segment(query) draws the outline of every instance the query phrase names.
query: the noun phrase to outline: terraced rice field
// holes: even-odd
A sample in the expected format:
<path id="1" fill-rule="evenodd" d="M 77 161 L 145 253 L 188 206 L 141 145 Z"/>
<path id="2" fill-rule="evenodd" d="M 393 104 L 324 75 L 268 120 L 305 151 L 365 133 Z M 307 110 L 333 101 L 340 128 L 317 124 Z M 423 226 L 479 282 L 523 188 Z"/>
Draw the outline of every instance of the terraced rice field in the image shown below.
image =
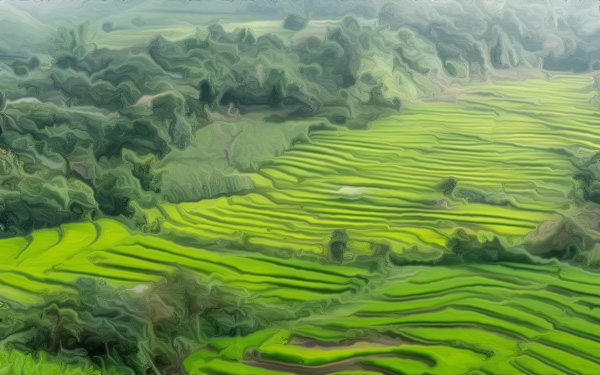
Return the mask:
<path id="1" fill-rule="evenodd" d="M 439 101 L 408 104 L 400 116 L 377 121 L 366 130 L 314 131 L 309 144 L 300 144 L 250 175 L 257 186 L 249 194 L 175 205 L 166 204 L 147 212 L 150 220 L 161 219 L 161 234 L 134 234 L 118 221 L 105 219 L 33 232 L 31 236 L 0 241 L 0 296 L 24 304 L 39 302 L 41 296 L 70 290 L 80 276 L 106 279 L 109 283 L 130 288 L 156 281 L 178 268 L 190 269 L 209 282 L 243 290 L 249 301 L 263 304 L 265 309 L 291 311 L 296 319 L 274 321 L 271 326 L 244 337 L 211 339 L 184 361 L 189 374 L 600 374 L 600 283 L 595 274 L 562 264 L 532 265 L 392 266 L 375 253 L 382 245 L 397 253 L 415 251 L 434 256 L 448 251 L 448 241 L 462 231 L 483 240 L 496 238 L 505 246 L 518 244 L 544 220 L 554 220 L 572 207 L 574 160 L 598 151 L 598 98 L 590 77 L 558 77 L 549 81 L 537 80 L 470 89 Z M 331 265 L 311 253 L 325 254 L 333 231 L 347 232 L 349 257 L 345 263 Z M 0 357 L 0 372 L 9 367 L 7 354 Z M 453 194 L 447 192 L 448 181 L 454 181 Z"/>
<path id="2" fill-rule="evenodd" d="M 233 346 L 226 340 L 216 340 L 186 360 L 191 374 L 507 374 L 594 374 L 600 370 L 600 336 L 597 329 L 600 317 L 598 308 L 599 284 L 581 283 L 592 278 L 585 272 L 551 266 L 530 268 L 509 264 L 487 266 L 471 266 L 430 268 L 404 267 L 396 275 L 377 280 L 357 293 L 344 295 L 342 305 L 322 303 L 320 309 L 286 327 L 275 327 L 238 340 Z"/>
<path id="3" fill-rule="evenodd" d="M 533 80 L 524 85 L 520 83 L 502 83 L 489 88 L 475 88 L 459 93 L 445 101 L 409 104 L 401 115 L 375 122 L 365 131 L 342 130 L 313 132 L 310 144 L 300 144 L 269 163 L 252 176 L 257 187 L 251 194 L 185 204 L 165 205 L 153 216 L 166 219 L 164 227 L 183 233 L 204 238 L 228 238 L 239 241 L 241 235 L 246 244 L 322 253 L 333 230 L 346 229 L 355 251 L 369 253 L 374 244 L 385 244 L 398 253 L 415 247 L 422 252 L 444 252 L 448 240 L 460 230 L 483 239 L 499 238 L 504 245 L 515 245 L 543 221 L 558 219 L 557 213 L 569 208 L 574 187 L 573 157 L 589 156 L 598 150 L 598 97 L 591 77 L 557 77 L 550 81 Z M 458 194 L 443 195 L 443 184 L 454 180 Z"/>

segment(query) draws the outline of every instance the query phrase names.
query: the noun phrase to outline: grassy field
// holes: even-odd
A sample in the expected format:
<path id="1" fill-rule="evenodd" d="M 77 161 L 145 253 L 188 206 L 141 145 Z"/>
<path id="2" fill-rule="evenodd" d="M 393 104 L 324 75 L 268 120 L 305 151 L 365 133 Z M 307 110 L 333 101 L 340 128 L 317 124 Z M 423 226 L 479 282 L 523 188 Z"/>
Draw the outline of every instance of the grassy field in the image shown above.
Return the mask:
<path id="1" fill-rule="evenodd" d="M 0 294 L 5 300 L 25 304 L 39 302 L 42 296 L 70 290 L 77 279 L 84 276 L 107 280 L 111 285 L 129 288 L 152 283 L 179 268 L 191 270 L 209 282 L 243 290 L 249 302 L 261 303 L 265 309 L 294 311 L 297 319 L 280 321 L 247 336 L 218 338 L 204 343 L 184 362 L 189 374 L 594 374 L 600 372 L 599 318 L 600 284 L 596 274 L 562 264 L 536 265 L 501 264 L 448 266 L 392 266 L 377 254 L 383 247 L 399 254 L 414 252 L 433 259 L 449 252 L 449 240 L 467 234 L 482 241 L 498 239 L 504 247 L 517 246 L 544 221 L 556 219 L 573 207 L 574 158 L 590 156 L 598 150 L 597 92 L 592 91 L 593 79 L 579 76 L 510 83 L 468 89 L 432 102 L 409 103 L 400 115 L 375 122 L 366 130 L 314 131 L 311 140 L 264 164 L 258 173 L 248 174 L 257 187 L 248 194 L 180 204 L 165 204 L 146 212 L 150 220 L 161 221 L 160 234 L 133 233 L 117 220 L 67 224 L 59 228 L 35 231 L 31 236 L 0 241 Z M 0 373 L 35 373 L 36 364 L 16 352 L 0 355 Z M 333 264 L 322 261 L 333 236 L 342 231 L 348 236 L 345 262 Z M 9 356 L 22 358 L 11 368 Z"/>

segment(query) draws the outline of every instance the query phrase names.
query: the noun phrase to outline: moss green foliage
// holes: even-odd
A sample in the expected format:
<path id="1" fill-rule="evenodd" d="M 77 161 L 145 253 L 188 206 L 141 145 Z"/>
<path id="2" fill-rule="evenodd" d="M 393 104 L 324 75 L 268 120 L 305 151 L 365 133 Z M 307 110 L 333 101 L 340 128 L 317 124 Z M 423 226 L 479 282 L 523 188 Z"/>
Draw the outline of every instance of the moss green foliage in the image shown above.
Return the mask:
<path id="1" fill-rule="evenodd" d="M 22 308 L 18 306 L 4 306 L 0 313 L 0 335 L 3 347 L 26 353 L 44 352 L 71 362 L 79 358 L 87 358 L 99 369 L 115 369 L 124 374 L 160 373 L 183 374 L 182 361 L 206 339 L 223 336 L 246 335 L 259 329 L 264 323 L 251 306 L 244 305 L 240 296 L 221 288 L 200 283 L 193 274 L 177 273 L 152 285 L 141 285 L 131 289 L 115 289 L 102 282 L 87 278 L 80 279 L 73 286 L 76 292 L 47 297 L 43 303 Z"/>
<path id="2" fill-rule="evenodd" d="M 574 175 L 574 179 L 578 181 L 579 189 L 578 195 L 580 199 L 600 204 L 600 154 L 595 154 L 583 160 L 580 159 L 578 165 L 578 173 Z"/>
<path id="3" fill-rule="evenodd" d="M 305 28 L 308 22 L 306 18 L 301 15 L 294 13 L 287 15 L 283 23 L 283 28 L 294 31 L 299 31 Z"/>

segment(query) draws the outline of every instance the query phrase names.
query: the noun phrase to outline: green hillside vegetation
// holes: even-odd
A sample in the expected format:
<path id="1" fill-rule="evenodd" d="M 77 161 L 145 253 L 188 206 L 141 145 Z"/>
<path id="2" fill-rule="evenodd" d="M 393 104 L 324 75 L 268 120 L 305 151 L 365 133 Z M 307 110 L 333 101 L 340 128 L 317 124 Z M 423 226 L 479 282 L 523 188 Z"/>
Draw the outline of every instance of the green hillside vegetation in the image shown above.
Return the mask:
<path id="1" fill-rule="evenodd" d="M 594 8 L 583 4 L 578 12 L 563 4 L 482 2 L 396 1 L 390 4 L 353 0 L 333 2 L 209 1 L 175 6 L 134 1 L 121 3 L 84 2 L 77 11 L 64 3 L 44 3 L 39 9 L 10 2 L 0 3 L 0 229 L 0 374 L 189 375 L 324 374 L 336 375 L 413 374 L 467 375 L 600 374 L 599 306 L 600 224 L 599 107 L 600 29 Z"/>
<path id="2" fill-rule="evenodd" d="M 54 356 L 72 361 L 83 354 L 89 358 L 86 368 L 115 373 L 141 373 L 145 371 L 198 374 L 296 374 L 310 371 L 325 374 L 363 373 L 504 374 L 559 372 L 592 373 L 600 367 L 594 332 L 598 296 L 594 273 L 543 258 L 555 257 L 593 268 L 597 263 L 592 207 L 574 176 L 582 172 L 578 166 L 594 154 L 594 129 L 585 127 L 587 116 L 593 116 L 596 94 L 591 90 L 592 78 L 561 77 L 548 81 L 528 81 L 527 89 L 513 82 L 471 89 L 450 98 L 407 105 L 402 116 L 378 120 L 364 130 L 313 131 L 310 144 L 300 144 L 247 177 L 255 183 L 253 191 L 240 196 L 215 198 L 194 203 L 164 204 L 143 213 L 161 226 L 157 234 L 132 233 L 125 223 L 106 219 L 36 231 L 28 236 L 2 240 L 3 256 L 2 294 L 7 301 L 1 324 L 5 358 L 23 353 L 47 353 L 21 360 L 25 369 L 52 365 Z M 587 103 L 590 112 L 568 119 L 569 102 Z M 539 92 L 539 104 L 525 102 L 532 90 Z M 446 168 L 418 173 L 439 162 L 448 163 Z M 109 325 L 102 323 L 105 316 L 120 316 Z M 493 99 L 502 96 L 507 102 L 499 107 Z M 438 142 L 430 142 L 426 134 L 435 134 Z M 560 127 L 556 133 L 546 129 Z"/>
<path id="3" fill-rule="evenodd" d="M 4 201 L 0 213 L 0 237 L 28 234 L 33 229 L 104 217 L 119 217 L 131 227 L 148 231 L 153 227 L 135 207 L 148 208 L 162 202 L 178 203 L 247 192 L 254 187 L 252 180 L 240 174 L 257 171 L 263 162 L 306 140 L 309 130 L 324 127 L 364 128 L 368 122 L 400 112 L 404 102 L 438 95 L 449 88 L 481 83 L 496 78 L 541 77 L 540 65 L 548 70 L 584 72 L 595 68 L 597 52 L 589 41 L 596 37 L 572 20 L 561 20 L 569 26 L 578 45 L 573 52 L 563 48 L 562 55 L 543 46 L 568 43 L 560 28 L 548 26 L 547 34 L 535 28 L 535 9 L 524 8 L 533 18 L 526 20 L 510 6 L 497 15 L 473 3 L 467 15 L 441 4 L 438 12 L 427 11 L 434 5 L 425 2 L 422 8 L 387 4 L 367 18 L 350 15 L 328 22 L 292 12 L 281 20 L 253 20 L 230 14 L 231 26 L 219 24 L 173 27 L 165 26 L 176 19 L 191 20 L 187 15 L 165 16 L 164 22 L 147 15 L 147 22 L 126 12 L 112 21 L 89 20 L 74 26 L 56 21 L 45 24 L 7 3 L 3 18 L 16 34 L 27 26 L 38 33 L 18 45 L 13 37 L 0 44 L 0 65 L 2 73 L 0 126 L 2 130 L 0 172 Z M 582 177 L 590 198 L 594 195 L 588 177 Z M 482 19 L 477 28 L 471 27 L 475 16 Z"/>

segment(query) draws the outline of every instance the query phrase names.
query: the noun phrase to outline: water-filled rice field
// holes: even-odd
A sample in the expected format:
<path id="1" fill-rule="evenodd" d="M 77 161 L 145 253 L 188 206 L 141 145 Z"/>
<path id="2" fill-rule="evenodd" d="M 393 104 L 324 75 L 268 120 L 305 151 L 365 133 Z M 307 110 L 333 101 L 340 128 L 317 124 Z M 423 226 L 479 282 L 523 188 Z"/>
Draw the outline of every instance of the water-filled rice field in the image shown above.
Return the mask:
<path id="1" fill-rule="evenodd" d="M 389 262 L 389 254 L 419 253 L 433 260 L 448 252 L 453 239 L 471 235 L 483 242 L 497 239 L 503 247 L 518 246 L 544 221 L 557 220 L 573 208 L 577 159 L 589 157 L 598 151 L 598 98 L 592 78 L 566 76 L 515 83 L 503 82 L 447 94 L 438 100 L 408 103 L 400 115 L 379 120 L 362 129 L 314 130 L 308 143 L 299 143 L 284 154 L 265 163 L 257 173 L 248 174 L 256 186 L 246 194 L 188 203 L 166 204 L 145 213 L 161 225 L 160 235 L 133 233 L 117 220 L 104 219 L 91 223 L 73 223 L 0 242 L 0 293 L 4 299 L 25 305 L 39 302 L 43 296 L 69 291 L 80 277 L 102 278 L 110 284 L 134 289 L 155 282 L 180 267 L 193 272 L 211 284 L 223 285 L 242 293 L 247 301 L 260 304 L 267 311 L 288 311 L 292 314 L 250 334 L 201 341 L 183 363 L 189 374 L 594 374 L 600 372 L 599 330 L 600 284 L 590 272 L 555 262 L 543 266 L 508 263 L 461 265 L 398 265 Z M 51 373 L 100 373 L 77 363 L 66 369 L 45 356 L 27 357 L 14 350 L 0 355 L 0 372 Z M 319 255 L 330 256 L 332 238 L 343 237 L 344 253 L 328 264 Z"/>

